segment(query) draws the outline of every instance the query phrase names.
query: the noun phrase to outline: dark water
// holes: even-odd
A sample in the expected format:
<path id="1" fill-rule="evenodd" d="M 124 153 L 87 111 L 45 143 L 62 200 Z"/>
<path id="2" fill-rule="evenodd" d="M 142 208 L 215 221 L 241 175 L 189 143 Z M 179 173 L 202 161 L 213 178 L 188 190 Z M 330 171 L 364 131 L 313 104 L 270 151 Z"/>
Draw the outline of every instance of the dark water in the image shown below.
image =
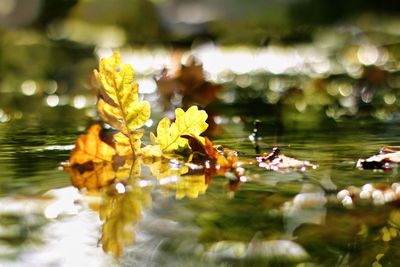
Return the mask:
<path id="1" fill-rule="evenodd" d="M 248 166 L 245 173 L 246 181 L 234 186 L 229 175 L 215 175 L 207 186 L 202 176 L 184 181 L 184 176 L 165 182 L 154 177 L 143 164 L 141 177 L 133 179 L 130 191 L 108 197 L 80 194 L 70 183 L 70 177 L 60 169 L 60 162 L 67 160 L 74 141 L 91 121 L 79 111 L 66 107 L 58 107 L 51 112 L 47 108 L 0 125 L 1 200 L 0 205 L 0 263 L 4 266 L 257 266 L 398 266 L 400 212 L 395 201 L 381 203 L 372 197 L 349 204 L 341 201 L 338 192 L 345 189 L 359 194 L 365 183 L 380 188 L 388 188 L 398 180 L 397 170 L 383 172 L 355 169 L 357 158 L 371 156 L 383 145 L 398 145 L 397 138 L 399 130 L 398 124 L 361 119 L 347 119 L 340 122 L 310 125 L 283 123 L 278 134 L 275 127 L 276 119 L 272 116 L 258 116 L 262 122 L 260 146 L 262 151 L 269 151 L 273 145 L 278 146 L 285 155 L 319 164 L 316 170 L 282 173 Z M 239 152 L 242 158 L 252 158 L 255 154 L 253 145 L 248 137 L 252 128 L 252 117 L 248 115 L 247 122 L 236 123 L 236 118 L 227 116 L 223 124 L 224 132 L 213 141 Z M 111 257 L 112 251 L 120 251 L 121 258 Z M 99 198 L 107 205 L 99 208 Z"/>

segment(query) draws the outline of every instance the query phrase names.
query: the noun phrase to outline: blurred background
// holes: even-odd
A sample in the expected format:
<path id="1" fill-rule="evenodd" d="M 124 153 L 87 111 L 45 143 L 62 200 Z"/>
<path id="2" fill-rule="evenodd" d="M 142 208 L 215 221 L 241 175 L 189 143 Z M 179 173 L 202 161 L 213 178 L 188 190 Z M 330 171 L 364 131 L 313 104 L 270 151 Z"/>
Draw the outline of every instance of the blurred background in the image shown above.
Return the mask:
<path id="1" fill-rule="evenodd" d="M 1 0 L 0 6 L 0 123 L 29 116 L 33 119 L 55 121 L 59 124 L 59 112 L 71 111 L 72 116 L 64 119 L 66 123 L 76 117 L 75 112 L 93 106 L 95 98 L 92 70 L 98 66 L 98 57 L 109 56 L 115 50 L 121 51 L 124 61 L 133 65 L 144 98 L 159 103 L 160 110 L 171 110 L 175 107 L 196 104 L 205 108 L 215 103 L 224 104 L 224 110 L 240 113 L 253 112 L 245 104 L 260 105 L 264 112 L 278 116 L 281 124 L 299 117 L 302 125 L 324 121 L 336 121 L 350 116 L 369 117 L 380 120 L 397 120 L 400 82 L 399 72 L 400 42 L 400 3 L 394 0 L 372 1 L 355 0 L 330 2 L 310 0 L 262 0 L 246 1 L 206 0 L 202 1 L 180 0 L 144 0 L 116 1 L 64 0 Z M 44 116 L 34 116 L 50 109 L 54 111 Z M 210 109 L 218 113 L 218 105 Z M 93 110 L 85 110 L 90 116 Z"/>

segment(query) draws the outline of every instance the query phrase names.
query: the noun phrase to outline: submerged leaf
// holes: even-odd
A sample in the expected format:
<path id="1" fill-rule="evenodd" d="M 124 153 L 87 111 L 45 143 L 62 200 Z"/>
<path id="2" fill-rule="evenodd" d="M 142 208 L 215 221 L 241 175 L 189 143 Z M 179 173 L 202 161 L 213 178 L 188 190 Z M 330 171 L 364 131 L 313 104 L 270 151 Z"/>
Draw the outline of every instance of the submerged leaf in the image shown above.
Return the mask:
<path id="1" fill-rule="evenodd" d="M 101 84 L 100 92 L 101 96 L 98 102 L 97 106 L 101 119 L 123 133 L 125 135 L 130 138 L 137 129 L 143 126 L 150 116 L 150 104 L 146 101 L 139 101 L 138 92 L 138 84 L 133 82 L 134 78 L 134 72 L 132 66 L 128 64 L 122 64 L 119 53 L 114 53 L 112 57 L 108 58 L 103 58 L 100 63 L 99 71 L 95 70 L 95 75 Z M 134 148 L 132 143 L 131 147 Z M 135 143 L 135 141 L 130 142 Z"/>
<path id="2" fill-rule="evenodd" d="M 207 113 L 204 111 L 199 111 L 196 106 L 192 106 L 185 112 L 179 108 L 175 109 L 176 119 L 171 125 L 171 121 L 167 118 L 162 119 L 159 123 L 157 129 L 157 136 L 153 138 L 163 152 L 175 152 L 180 149 L 185 148 L 188 144 L 188 140 L 182 137 L 182 135 L 190 135 L 199 138 L 200 140 L 204 139 L 199 135 L 207 129 L 208 125 L 206 122 L 207 117 Z"/>

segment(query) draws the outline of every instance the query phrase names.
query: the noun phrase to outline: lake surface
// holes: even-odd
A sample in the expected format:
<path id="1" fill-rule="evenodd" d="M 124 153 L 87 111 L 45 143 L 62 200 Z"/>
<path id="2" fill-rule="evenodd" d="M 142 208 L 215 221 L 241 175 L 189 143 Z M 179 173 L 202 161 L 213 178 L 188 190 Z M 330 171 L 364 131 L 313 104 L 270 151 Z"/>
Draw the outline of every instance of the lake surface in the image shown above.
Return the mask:
<path id="1" fill-rule="evenodd" d="M 71 184 L 69 175 L 62 170 L 61 162 L 67 160 L 76 138 L 92 123 L 84 111 L 65 106 L 50 108 L 44 106 L 15 119 L 0 124 L 0 164 L 1 172 L 0 231 L 0 263 L 4 266 L 247 266 L 251 264 L 255 266 L 397 266 L 399 249 L 400 211 L 396 200 L 383 203 L 375 200 L 372 196 L 349 203 L 343 201 L 339 192 L 344 189 L 358 195 L 367 184 L 385 191 L 398 181 L 397 168 L 386 172 L 355 169 L 357 159 L 375 154 L 383 145 L 398 145 L 399 123 L 352 118 L 334 122 L 327 120 L 322 123 L 302 123 L 302 118 L 316 114 L 304 112 L 296 123 L 284 121 L 277 133 L 276 115 L 246 116 L 246 121 L 237 120 L 237 115 L 253 110 L 251 106 L 225 115 L 221 124 L 222 133 L 212 139 L 216 143 L 237 151 L 241 157 L 249 159 L 255 156 L 254 146 L 250 140 L 254 119 L 262 120 L 259 143 L 262 151 L 269 152 L 272 146 L 278 146 L 285 155 L 317 164 L 317 168 L 303 172 L 291 171 L 285 173 L 249 166 L 245 168 L 246 181 L 235 184 L 229 174 L 213 176 L 208 185 L 201 175 L 196 178 L 183 176 L 164 182 L 152 176 L 147 166 L 143 165 L 140 177 L 133 178 L 127 192 L 93 195 L 79 192 Z M 120 254 L 119 258 L 112 257 L 113 251 Z"/>

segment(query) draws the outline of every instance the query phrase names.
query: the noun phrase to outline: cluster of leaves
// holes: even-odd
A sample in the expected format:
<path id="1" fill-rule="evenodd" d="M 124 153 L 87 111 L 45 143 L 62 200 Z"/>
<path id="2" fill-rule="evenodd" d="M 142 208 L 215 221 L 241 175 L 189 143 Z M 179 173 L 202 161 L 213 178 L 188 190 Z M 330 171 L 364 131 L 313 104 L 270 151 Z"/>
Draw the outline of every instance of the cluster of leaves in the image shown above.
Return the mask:
<path id="1" fill-rule="evenodd" d="M 128 173 L 120 172 L 121 167 L 127 166 L 127 162 L 136 161 L 140 158 L 143 162 L 150 162 L 156 159 L 161 163 L 161 158 L 169 158 L 173 155 L 186 156 L 196 154 L 196 159 L 212 162 L 214 167 L 218 164 L 218 169 L 229 169 L 238 161 L 236 157 L 228 157 L 214 147 L 211 141 L 201 135 L 207 128 L 207 112 L 197 109 L 197 106 L 192 106 L 185 111 L 179 107 L 175 111 L 175 122 L 167 118 L 163 118 L 159 123 L 155 134 L 150 132 L 151 144 L 142 147 L 141 140 L 143 133 L 143 126 L 150 117 L 151 112 L 150 105 L 147 101 L 140 101 L 138 93 L 138 84 L 134 82 L 134 75 L 132 67 L 128 64 L 122 64 L 119 53 L 114 53 L 113 57 L 101 59 L 99 71 L 95 70 L 95 76 L 100 83 L 99 98 L 97 105 L 98 112 L 102 120 L 114 128 L 117 132 L 107 137 L 103 132 L 100 125 L 93 125 L 86 134 L 79 137 L 68 164 L 64 167 L 73 177 L 73 184 L 79 188 L 85 187 L 89 190 L 96 190 L 113 181 L 113 177 L 124 179 L 132 176 L 133 171 L 139 171 L 133 169 Z M 86 173 L 88 169 L 92 171 L 90 177 Z M 88 179 L 94 175 L 97 179 Z M 122 173 L 129 174 L 123 177 Z"/>
<path id="2" fill-rule="evenodd" d="M 134 72 L 130 65 L 122 63 L 119 53 L 115 53 L 109 58 L 102 58 L 99 69 L 94 71 L 96 79 L 100 82 L 97 107 L 100 118 L 107 124 L 114 128 L 114 132 L 107 132 L 98 124 L 91 126 L 86 133 L 78 138 L 69 160 L 64 166 L 65 171 L 70 174 L 73 185 L 80 189 L 86 189 L 90 194 L 101 193 L 106 196 L 97 208 L 103 221 L 103 248 L 117 256 L 121 255 L 123 246 L 134 241 L 133 229 L 140 218 L 142 207 L 148 206 L 150 196 L 140 184 L 141 165 L 145 164 L 165 188 L 174 187 L 177 200 L 187 196 L 193 198 L 205 192 L 213 174 L 232 174 L 228 184 L 230 190 L 235 191 L 244 174 L 243 164 L 256 164 L 261 167 L 270 170 L 284 171 L 290 169 L 301 170 L 312 165 L 306 162 L 285 157 L 276 150 L 263 154 L 259 158 L 248 160 L 239 160 L 237 152 L 216 146 L 206 137 L 201 136 L 207 128 L 207 113 L 196 106 L 191 106 L 185 111 L 179 107 L 175 111 L 175 121 L 165 118 L 159 122 L 155 133 L 150 133 L 151 144 L 143 145 L 141 139 L 144 133 L 143 127 L 151 114 L 150 103 L 140 100 L 138 92 L 138 84 L 134 82 Z M 174 184 L 160 181 L 171 177 L 180 177 Z"/>
<path id="3" fill-rule="evenodd" d="M 156 133 L 150 133 L 151 144 L 143 146 L 141 140 L 144 133 L 142 128 L 151 115 L 150 103 L 139 100 L 138 84 L 134 82 L 134 72 L 130 65 L 122 63 L 119 53 L 114 53 L 112 57 L 101 59 L 99 70 L 94 71 L 96 78 L 100 84 L 97 107 L 98 113 L 103 122 L 113 127 L 116 131 L 107 133 L 99 124 L 92 125 L 85 134 L 79 137 L 68 161 L 64 166 L 65 171 L 70 174 L 73 185 L 80 189 L 86 189 L 91 194 L 102 193 L 102 202 L 95 207 L 104 221 L 102 238 L 104 250 L 110 252 L 116 256 L 121 256 L 123 246 L 134 241 L 133 228 L 140 219 L 141 212 L 143 204 L 143 199 L 147 199 L 144 203 L 149 203 L 150 195 L 138 184 L 141 170 L 140 163 L 148 165 L 155 178 L 163 179 L 177 173 L 183 177 L 175 185 L 177 199 L 187 196 L 194 198 L 205 191 L 210 180 L 210 175 L 218 169 L 233 169 L 238 157 L 230 155 L 224 155 L 224 151 L 217 151 L 210 140 L 200 135 L 209 127 L 206 122 L 207 113 L 193 106 L 185 111 L 179 107 L 175 111 L 176 119 L 172 122 L 169 118 L 164 118 L 159 122 Z M 197 164 L 208 162 L 208 171 L 200 172 L 194 171 L 184 163 L 177 161 L 178 157 L 187 157 L 187 162 L 191 161 Z"/>

